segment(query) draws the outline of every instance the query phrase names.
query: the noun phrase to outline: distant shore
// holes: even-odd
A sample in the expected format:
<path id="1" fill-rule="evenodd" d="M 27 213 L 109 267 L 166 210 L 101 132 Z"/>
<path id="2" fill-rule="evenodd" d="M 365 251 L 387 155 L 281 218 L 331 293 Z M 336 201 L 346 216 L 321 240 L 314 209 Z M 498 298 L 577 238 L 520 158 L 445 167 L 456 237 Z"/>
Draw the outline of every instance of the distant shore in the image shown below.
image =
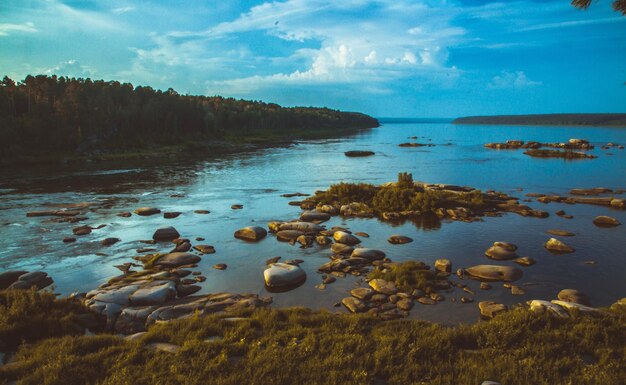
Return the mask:
<path id="1" fill-rule="evenodd" d="M 518 115 L 471 116 L 458 118 L 452 121 L 453 124 L 500 125 L 555 126 L 601 126 L 626 127 L 626 114 L 622 113 L 604 113 L 602 114 L 542 114 Z"/>

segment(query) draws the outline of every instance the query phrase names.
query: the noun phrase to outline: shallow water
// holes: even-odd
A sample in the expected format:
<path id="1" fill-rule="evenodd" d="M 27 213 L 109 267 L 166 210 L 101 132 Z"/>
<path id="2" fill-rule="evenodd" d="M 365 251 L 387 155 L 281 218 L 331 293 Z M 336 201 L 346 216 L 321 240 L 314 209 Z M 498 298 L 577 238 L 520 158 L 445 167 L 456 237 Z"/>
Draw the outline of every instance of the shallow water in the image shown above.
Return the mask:
<path id="1" fill-rule="evenodd" d="M 316 247 L 305 249 L 279 242 L 271 235 L 256 245 L 233 239 L 234 230 L 249 225 L 265 226 L 269 220 L 289 220 L 298 217 L 302 210 L 286 203 L 302 198 L 282 198 L 280 194 L 297 192 L 310 193 L 341 181 L 380 183 L 395 180 L 398 172 L 409 171 L 419 181 L 465 185 L 483 189 L 493 189 L 520 197 L 530 192 L 566 195 L 571 188 L 609 187 L 615 189 L 626 189 L 626 150 L 601 150 L 599 146 L 608 142 L 626 143 L 626 129 L 590 127 L 455 126 L 449 123 L 388 123 L 350 138 L 301 142 L 292 146 L 242 153 L 199 162 L 165 160 L 158 163 L 80 165 L 22 170 L 3 170 L 0 175 L 0 269 L 46 270 L 55 280 L 55 290 L 61 294 L 90 290 L 120 272 L 113 265 L 131 262 L 137 248 L 146 247 L 137 240 L 150 239 L 157 226 L 174 225 L 185 238 L 205 237 L 202 243 L 214 245 L 218 253 L 203 256 L 198 268 L 208 279 L 202 284 L 203 292 L 232 291 L 272 295 L 275 307 L 296 305 L 330 309 L 346 295 L 348 290 L 362 283 L 356 276 L 339 280 L 322 291 L 313 287 L 322 282 L 316 268 L 328 261 L 330 250 Z M 532 202 L 528 205 L 552 213 L 548 219 L 525 218 L 513 213 L 475 223 L 445 222 L 426 226 L 409 222 L 396 226 L 373 219 L 343 219 L 336 216 L 324 225 L 338 225 L 369 233 L 371 238 L 362 238 L 363 246 L 383 249 L 393 261 L 419 259 L 431 263 L 442 256 L 452 261 L 453 269 L 491 262 L 483 253 L 495 240 L 517 243 L 520 255 L 533 257 L 538 263 L 531 267 L 521 267 L 525 275 L 517 284 L 524 286 L 528 294 L 514 297 L 497 282 L 491 291 L 480 291 L 476 281 L 464 280 L 476 292 L 475 301 L 490 299 L 512 304 L 535 298 L 552 299 L 562 288 L 576 288 L 589 294 L 593 305 L 604 306 L 626 295 L 626 226 L 599 228 L 591 223 L 596 215 L 611 215 L 626 224 L 626 211 L 599 206 Z M 597 146 L 591 153 L 599 157 L 592 160 L 535 159 L 522 154 L 523 150 L 494 150 L 483 148 L 483 143 L 517 139 L 550 142 L 566 141 L 570 138 L 585 138 Z M 50 208 L 51 204 L 101 201 L 110 198 L 114 207 L 87 212 L 88 220 L 80 224 L 108 225 L 68 245 L 61 242 L 77 224 L 46 222 L 47 217 L 27 218 L 25 212 Z M 274 256 L 303 259 L 308 278 L 303 286 L 285 293 L 267 293 L 263 283 L 264 260 Z M 443 295 L 448 299 L 436 306 L 415 306 L 411 316 L 448 323 L 469 322 L 478 318 L 477 305 L 449 301 L 467 294 L 459 289 Z M 555 228 L 573 231 L 577 236 L 560 238 L 577 250 L 572 254 L 552 255 L 542 245 L 551 236 L 544 231 Z M 166 220 L 161 216 L 121 218 L 114 214 L 144 206 L 155 206 L 164 211 L 182 211 L 181 217 Z M 408 235 L 416 240 L 407 245 L 390 245 L 386 241 L 389 234 Z M 407 148 L 397 146 L 412 136 L 435 147 Z M 346 158 L 343 153 L 348 150 L 373 150 L 377 155 L 366 158 Z M 112 247 L 102 247 L 98 241 L 113 236 L 123 240 Z M 552 214 L 562 208 L 575 218 L 569 221 Z M 227 263 L 228 269 L 221 272 L 210 267 L 217 263 Z M 194 214 L 198 208 L 211 210 L 209 215 Z M 231 210 L 231 204 L 244 204 L 243 210 Z M 171 250 L 171 244 L 160 244 L 160 250 Z M 589 259 L 598 262 L 593 265 L 583 263 Z M 183 198 L 171 198 L 172 194 L 183 194 Z"/>

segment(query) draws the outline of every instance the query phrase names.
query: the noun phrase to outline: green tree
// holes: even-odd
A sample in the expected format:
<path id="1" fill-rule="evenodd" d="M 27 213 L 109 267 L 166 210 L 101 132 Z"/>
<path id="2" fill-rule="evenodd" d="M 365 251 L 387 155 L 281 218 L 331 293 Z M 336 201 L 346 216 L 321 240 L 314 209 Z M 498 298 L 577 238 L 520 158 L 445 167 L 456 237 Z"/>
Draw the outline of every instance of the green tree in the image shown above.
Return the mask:
<path id="1" fill-rule="evenodd" d="M 617 12 L 621 12 L 623 14 L 621 15 L 626 15 L 626 0 L 614 0 L 612 4 L 613 9 Z M 571 2 L 573 6 L 574 6 L 580 9 L 587 9 L 591 4 L 594 0 L 572 0 Z"/>

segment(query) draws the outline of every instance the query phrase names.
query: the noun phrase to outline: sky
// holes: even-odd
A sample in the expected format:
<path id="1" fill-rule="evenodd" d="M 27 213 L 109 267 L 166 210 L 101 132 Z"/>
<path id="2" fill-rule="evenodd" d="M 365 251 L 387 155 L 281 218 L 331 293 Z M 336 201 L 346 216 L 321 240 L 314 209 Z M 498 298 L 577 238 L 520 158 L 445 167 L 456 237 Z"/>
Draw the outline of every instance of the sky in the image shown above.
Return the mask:
<path id="1" fill-rule="evenodd" d="M 44 74 L 120 81 L 165 90 L 171 87 L 183 94 L 216 95 L 278 103 L 287 106 L 314 106 L 362 112 L 378 117 L 452 117 L 474 115 L 593 112 L 626 112 L 626 17 L 612 11 L 609 0 L 596 1 L 586 12 L 573 8 L 567 0 L 490 1 L 486 0 L 333 0 L 234 1 L 194 0 L 1 0 L 0 5 L 0 75 L 21 81 L 28 74 Z"/>

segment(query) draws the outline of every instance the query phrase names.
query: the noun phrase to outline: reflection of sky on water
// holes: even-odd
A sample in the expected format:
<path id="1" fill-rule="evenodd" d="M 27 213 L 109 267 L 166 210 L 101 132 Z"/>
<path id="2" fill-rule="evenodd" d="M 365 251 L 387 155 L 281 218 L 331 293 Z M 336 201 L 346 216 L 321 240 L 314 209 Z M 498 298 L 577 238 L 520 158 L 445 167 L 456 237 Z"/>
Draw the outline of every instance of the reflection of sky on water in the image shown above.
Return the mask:
<path id="1" fill-rule="evenodd" d="M 150 238 L 157 226 L 174 225 L 183 236 L 193 239 L 200 236 L 216 248 L 217 254 L 203 256 L 199 268 L 208 278 L 202 285 L 205 291 L 234 291 L 266 294 L 262 276 L 265 260 L 274 256 L 303 259 L 308 278 L 302 286 L 287 293 L 272 293 L 276 304 L 332 308 L 361 279 L 354 277 L 339 280 L 323 291 L 313 288 L 322 281 L 316 269 L 328 260 L 329 249 L 303 249 L 276 241 L 272 235 L 258 244 L 242 243 L 231 236 L 237 228 L 257 224 L 263 226 L 272 219 L 288 220 L 299 216 L 300 208 L 286 204 L 291 199 L 279 197 L 284 193 L 312 193 L 342 180 L 381 183 L 395 179 L 399 171 L 412 171 L 415 180 L 466 185 L 498 190 L 519 196 L 529 192 L 566 193 L 571 187 L 626 187 L 626 150 L 610 150 L 612 157 L 598 146 L 610 141 L 626 144 L 626 130 L 603 128 L 456 126 L 445 124 L 390 124 L 350 138 L 298 143 L 297 145 L 226 156 L 221 159 L 193 162 L 128 165 L 117 169 L 111 164 L 23 172 L 0 175 L 0 269 L 46 270 L 54 277 L 59 293 L 91 289 L 119 272 L 113 265 L 131 261 L 137 248 L 150 247 L 136 241 Z M 524 269 L 523 284 L 529 294 L 515 297 L 495 283 L 493 291 L 479 291 L 477 282 L 465 281 L 477 293 L 476 300 L 497 299 L 511 304 L 534 298 L 553 298 L 561 288 L 577 288 L 588 293 L 596 305 L 604 305 L 626 295 L 623 272 L 626 265 L 625 228 L 599 229 L 590 222 L 597 215 L 611 215 L 626 223 L 625 212 L 597 206 L 553 204 L 545 205 L 535 202 L 530 205 L 553 213 L 562 208 L 576 217 L 571 221 L 552 215 L 546 219 L 525 218 L 512 214 L 475 223 L 442 223 L 440 227 L 411 222 L 388 224 L 374 220 L 333 218 L 326 226 L 343 225 L 372 235 L 363 239 L 363 246 L 384 249 L 393 260 L 421 259 L 430 262 L 443 256 L 452 260 L 454 268 L 489 262 L 482 253 L 495 240 L 517 243 L 520 255 L 534 257 L 538 264 Z M 533 159 L 516 150 L 495 151 L 483 148 L 484 143 L 511 139 L 565 141 L 573 136 L 595 141 L 597 159 L 568 162 L 556 159 Z M 62 238 L 71 234 L 72 223 L 45 223 L 46 218 L 25 218 L 25 212 L 45 208 L 50 204 L 100 201 L 104 198 L 115 198 L 113 208 L 88 211 L 86 225 L 108 224 L 72 244 L 61 243 Z M 418 306 L 412 312 L 415 316 L 452 322 L 477 316 L 476 306 L 447 301 L 434 307 Z M 574 231 L 578 236 L 563 239 L 578 251 L 574 254 L 554 256 L 541 246 L 550 236 L 544 232 L 552 227 Z M 142 206 L 156 206 L 165 211 L 183 211 L 179 218 L 167 220 L 161 216 L 121 218 L 114 214 Z M 426 148 L 401 148 L 396 145 L 415 135 L 421 143 L 430 138 L 438 146 Z M 407 245 L 389 245 L 385 239 L 395 232 L 411 236 L 416 241 Z M 375 150 L 376 156 L 365 158 L 346 158 L 344 150 Z M 98 242 L 107 237 L 118 237 L 123 241 L 107 249 Z M 443 295 L 458 299 L 467 293 L 458 290 Z M 228 269 L 221 272 L 210 267 L 217 263 L 227 263 Z M 192 213 L 196 209 L 210 209 L 208 216 Z M 244 204 L 244 210 L 231 210 L 231 204 Z M 159 250 L 168 251 L 172 244 L 160 244 Z M 597 265 L 586 265 L 584 260 L 597 260 Z"/>

